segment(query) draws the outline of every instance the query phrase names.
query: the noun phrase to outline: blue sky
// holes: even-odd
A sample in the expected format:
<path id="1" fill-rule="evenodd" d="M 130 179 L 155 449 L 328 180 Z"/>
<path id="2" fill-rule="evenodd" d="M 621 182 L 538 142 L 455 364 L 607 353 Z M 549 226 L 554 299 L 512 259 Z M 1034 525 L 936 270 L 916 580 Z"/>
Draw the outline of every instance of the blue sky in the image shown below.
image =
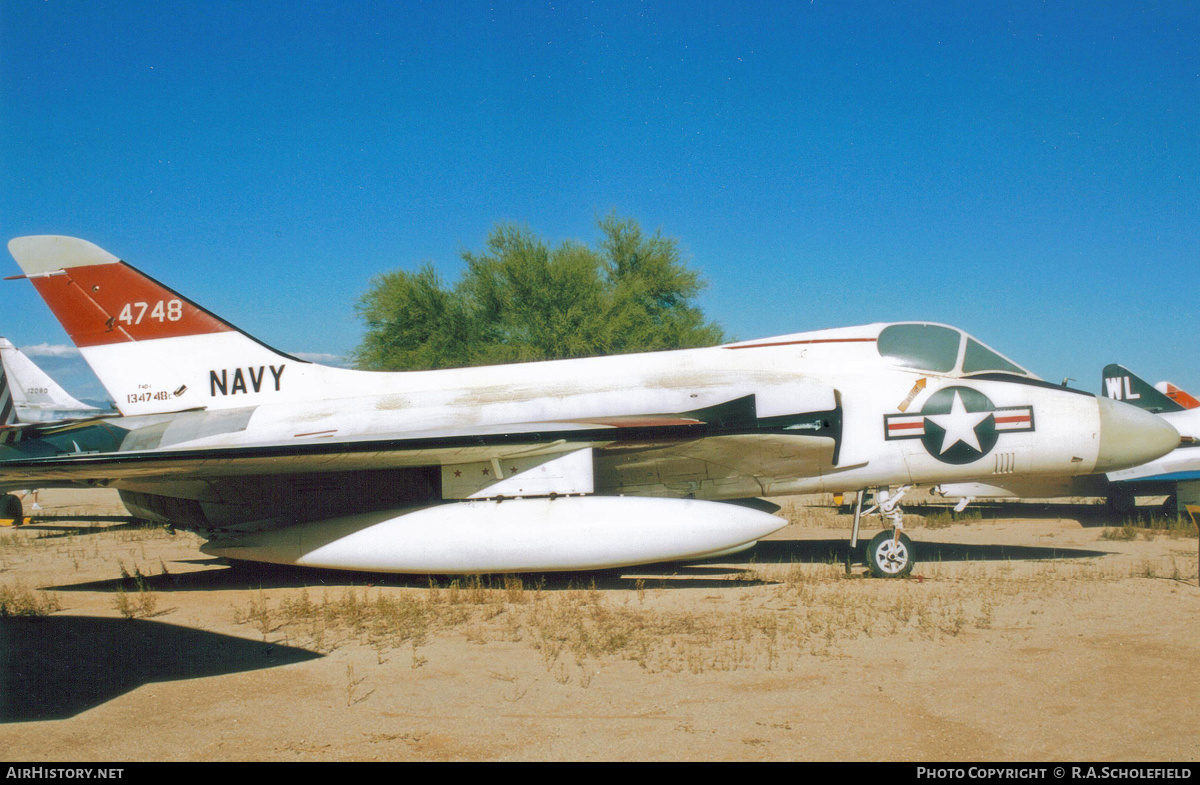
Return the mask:
<path id="1" fill-rule="evenodd" d="M 462 249 L 478 249 L 496 221 L 520 221 L 550 240 L 596 240 L 595 218 L 613 209 L 676 238 L 710 283 L 700 305 L 733 336 L 747 338 L 877 321 L 920 319 L 959 325 L 1044 377 L 1098 392 L 1102 365 L 1117 360 L 1153 382 L 1165 378 L 1199 393 L 1200 175 L 1200 7 L 1194 3 L 628 2 L 96 2 L 91 0 L 0 0 L 0 238 L 44 232 L 84 237 L 122 257 L 263 340 L 288 352 L 345 355 L 361 338 L 353 306 L 376 273 L 433 262 L 448 282 L 459 277 Z M 27 282 L 4 282 L 0 332 L 22 347 L 67 344 L 68 340 Z M 97 396 L 67 358 L 46 366 L 71 390 Z"/>

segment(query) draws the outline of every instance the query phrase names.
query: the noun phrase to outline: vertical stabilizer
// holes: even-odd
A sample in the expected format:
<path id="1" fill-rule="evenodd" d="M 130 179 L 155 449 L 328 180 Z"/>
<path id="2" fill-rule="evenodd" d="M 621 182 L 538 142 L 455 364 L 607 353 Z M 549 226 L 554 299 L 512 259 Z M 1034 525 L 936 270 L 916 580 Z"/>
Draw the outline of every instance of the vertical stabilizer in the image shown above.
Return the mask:
<path id="1" fill-rule="evenodd" d="M 23 422 L 38 422 L 69 417 L 87 413 L 93 413 L 98 410 L 75 399 L 7 339 L 0 337 L 0 366 L 3 370 L 5 394 L 11 397 L 16 419 Z"/>
<path id="2" fill-rule="evenodd" d="M 198 408 L 242 407 L 287 397 L 313 397 L 312 384 L 303 385 L 298 367 L 310 364 L 277 351 L 260 342 L 90 242 L 63 236 L 29 236 L 10 240 L 9 251 L 70 336 L 123 415 L 142 414 Z"/>
<path id="3" fill-rule="evenodd" d="M 1171 399 L 1186 409 L 1200 408 L 1200 401 L 1192 395 L 1170 382 L 1162 381 L 1155 385 L 1155 388 Z"/>
<path id="4" fill-rule="evenodd" d="M 1181 411 L 1184 407 L 1172 400 L 1154 387 L 1119 364 L 1109 364 L 1102 370 L 1102 391 L 1108 398 L 1125 402 L 1154 413 Z"/>
<path id="5" fill-rule="evenodd" d="M 0 362 L 0 427 L 11 425 L 17 422 L 16 412 L 8 377 L 4 364 Z M 0 339 L 7 343 L 5 339 Z"/>

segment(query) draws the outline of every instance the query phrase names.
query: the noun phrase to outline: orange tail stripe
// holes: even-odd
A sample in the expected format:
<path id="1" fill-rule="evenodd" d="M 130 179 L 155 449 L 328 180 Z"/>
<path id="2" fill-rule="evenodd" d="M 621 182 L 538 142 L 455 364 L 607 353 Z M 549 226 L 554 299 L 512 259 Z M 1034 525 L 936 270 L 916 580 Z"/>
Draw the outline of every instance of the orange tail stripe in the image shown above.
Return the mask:
<path id="1" fill-rule="evenodd" d="M 224 332 L 233 328 L 189 301 L 123 263 L 72 267 L 62 274 L 30 279 L 76 345 L 81 348 L 125 342 Z"/>

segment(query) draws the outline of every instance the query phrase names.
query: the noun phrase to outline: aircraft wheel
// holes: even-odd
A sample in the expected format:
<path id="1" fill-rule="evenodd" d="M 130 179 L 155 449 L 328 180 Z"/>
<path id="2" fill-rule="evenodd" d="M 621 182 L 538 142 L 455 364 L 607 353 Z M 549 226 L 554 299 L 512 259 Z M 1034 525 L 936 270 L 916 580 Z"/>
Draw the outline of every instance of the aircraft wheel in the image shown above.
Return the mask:
<path id="1" fill-rule="evenodd" d="M 872 575 L 882 578 L 897 578 L 906 576 L 911 573 L 915 562 L 913 543 L 902 531 L 897 538 L 894 531 L 885 530 L 874 536 L 868 545 L 866 556 L 867 565 Z"/>
<path id="2" fill-rule="evenodd" d="M 4 494 L 0 502 L 0 520 L 11 522 L 11 526 L 20 526 L 24 524 L 23 508 L 20 498 L 11 494 Z"/>

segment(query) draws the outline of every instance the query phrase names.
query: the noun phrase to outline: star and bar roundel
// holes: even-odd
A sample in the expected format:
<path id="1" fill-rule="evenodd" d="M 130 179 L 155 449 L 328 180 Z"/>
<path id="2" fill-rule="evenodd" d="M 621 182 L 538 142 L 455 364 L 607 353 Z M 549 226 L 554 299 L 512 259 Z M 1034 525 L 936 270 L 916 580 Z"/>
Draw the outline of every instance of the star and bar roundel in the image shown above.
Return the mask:
<path id="1" fill-rule="evenodd" d="M 1034 431 L 1034 420 L 1032 406 L 997 407 L 982 393 L 969 387 L 953 386 L 939 390 L 930 396 L 918 414 L 884 414 L 886 440 L 920 439 L 927 452 L 939 461 L 952 464 L 967 464 L 982 458 L 994 448 L 1001 433 Z"/>

